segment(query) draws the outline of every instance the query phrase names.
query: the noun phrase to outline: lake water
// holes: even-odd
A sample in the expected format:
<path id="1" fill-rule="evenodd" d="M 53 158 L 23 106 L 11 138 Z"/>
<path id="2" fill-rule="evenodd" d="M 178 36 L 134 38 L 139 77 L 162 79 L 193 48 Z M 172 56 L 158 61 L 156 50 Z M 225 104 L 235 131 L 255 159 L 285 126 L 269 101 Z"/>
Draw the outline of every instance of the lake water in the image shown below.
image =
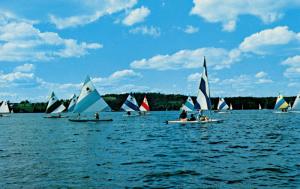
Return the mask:
<path id="1" fill-rule="evenodd" d="M 122 188 L 126 187 L 173 188 L 300 188 L 300 114 L 274 114 L 270 111 L 235 111 L 230 114 L 218 114 L 213 117 L 226 120 L 220 124 L 194 125 L 166 125 L 163 121 L 178 118 L 178 112 L 154 112 L 145 117 L 125 117 L 120 113 L 106 113 L 105 117 L 113 117 L 115 121 L 106 123 L 73 123 L 65 119 L 45 119 L 42 114 L 14 114 L 9 117 L 0 117 L 0 188 L 68 188 Z"/>

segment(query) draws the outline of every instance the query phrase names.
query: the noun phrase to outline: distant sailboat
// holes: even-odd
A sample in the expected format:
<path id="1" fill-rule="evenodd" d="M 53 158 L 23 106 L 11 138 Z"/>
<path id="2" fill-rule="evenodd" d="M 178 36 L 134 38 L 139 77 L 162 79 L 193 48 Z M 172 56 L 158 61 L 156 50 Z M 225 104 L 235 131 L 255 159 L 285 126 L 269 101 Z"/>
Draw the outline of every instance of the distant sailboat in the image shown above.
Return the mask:
<path id="1" fill-rule="evenodd" d="M 232 110 L 233 110 L 233 107 L 231 103 L 230 102 L 230 106 L 229 109 Z"/>
<path id="2" fill-rule="evenodd" d="M 77 101 L 77 96 L 74 94 L 71 99 L 68 107 L 68 112 L 73 112 Z"/>
<path id="3" fill-rule="evenodd" d="M 274 112 L 277 113 L 286 113 L 289 106 L 289 104 L 284 100 L 283 96 L 279 94 L 279 96 L 277 98 L 274 108 L 276 110 L 281 110 L 281 112 Z"/>
<path id="4" fill-rule="evenodd" d="M 8 103 L 7 101 L 3 101 L 0 107 L 0 116 L 5 116 L 2 114 L 9 114 L 10 112 L 9 108 Z"/>
<path id="5" fill-rule="evenodd" d="M 56 96 L 54 92 L 52 92 L 50 96 L 46 110 L 45 114 L 52 114 L 54 115 L 47 116 L 44 118 L 60 118 L 63 117 L 59 114 L 61 113 L 67 108 L 62 104 L 60 102 Z M 53 114 L 57 114 L 58 115 L 55 115 Z"/>
<path id="6" fill-rule="evenodd" d="M 146 97 L 147 96 L 145 96 L 141 105 L 139 109 L 140 109 L 141 114 L 143 115 L 147 114 L 145 113 L 150 111 L 150 107 L 148 103 L 148 101 Z"/>
<path id="7" fill-rule="evenodd" d="M 189 96 L 186 101 L 182 106 L 181 109 L 186 111 L 189 112 L 193 112 L 194 110 L 194 104 L 192 98 Z"/>
<path id="8" fill-rule="evenodd" d="M 262 110 L 261 104 L 260 103 L 258 109 L 261 110 Z"/>
<path id="9" fill-rule="evenodd" d="M 199 111 L 200 115 L 201 116 L 197 119 L 193 121 L 191 120 L 182 120 L 166 121 L 167 124 L 172 124 L 172 123 L 176 124 L 181 123 L 179 124 L 192 123 L 218 123 L 222 122 L 222 120 L 212 119 L 202 115 L 202 111 L 207 111 L 211 112 L 211 107 L 210 92 L 209 87 L 207 70 L 205 57 L 204 56 L 203 71 L 203 72 L 201 76 L 200 83 L 198 90 L 198 93 L 195 104 L 194 109 Z"/>
<path id="10" fill-rule="evenodd" d="M 134 98 L 135 97 L 129 94 L 127 98 L 123 104 L 121 108 L 122 110 L 127 112 L 127 114 L 125 115 L 130 116 L 135 116 L 138 114 L 133 114 L 130 112 L 139 112 L 140 110 L 137 103 L 136 99 Z"/>
<path id="11" fill-rule="evenodd" d="M 296 98 L 292 107 L 292 111 L 290 112 L 293 112 L 300 113 L 300 93 L 299 93 Z"/>
<path id="12" fill-rule="evenodd" d="M 223 110 L 228 110 L 229 108 L 229 107 L 225 101 L 224 98 L 219 98 L 219 100 L 217 108 L 217 113 L 230 113 L 226 111 Z"/>
<path id="13" fill-rule="evenodd" d="M 112 119 L 99 119 L 99 112 L 107 111 L 111 111 L 111 109 L 107 103 L 106 103 L 97 90 L 94 86 L 89 76 L 88 75 L 82 87 L 81 92 L 78 98 L 73 112 L 78 113 L 78 117 L 74 119 L 69 119 L 69 121 L 78 122 L 89 122 L 108 121 L 112 121 Z M 93 113 L 95 114 L 95 118 L 91 119 L 81 119 L 80 114 L 90 114 L 88 113 Z"/>

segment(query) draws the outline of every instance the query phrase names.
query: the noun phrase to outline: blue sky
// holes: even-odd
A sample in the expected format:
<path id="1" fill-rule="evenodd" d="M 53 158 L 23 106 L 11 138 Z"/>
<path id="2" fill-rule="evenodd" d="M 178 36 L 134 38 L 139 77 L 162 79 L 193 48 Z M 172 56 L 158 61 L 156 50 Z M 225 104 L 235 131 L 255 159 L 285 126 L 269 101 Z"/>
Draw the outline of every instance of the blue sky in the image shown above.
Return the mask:
<path id="1" fill-rule="evenodd" d="M 79 93 L 80 87 L 86 76 L 90 75 L 100 93 L 150 92 L 173 93 L 196 95 L 204 56 L 206 56 L 212 96 L 276 96 L 280 91 L 284 96 L 296 95 L 300 88 L 300 10 L 300 2 L 296 0 L 229 0 L 225 1 L 215 0 L 111 0 L 70 0 L 66 1 L 56 0 L 51 1 L 29 0 L 1 0 L 0 8 L 0 98 L 15 101 L 27 99 L 34 101 L 45 101 L 52 90 L 61 98 L 68 98 L 74 93 Z"/>

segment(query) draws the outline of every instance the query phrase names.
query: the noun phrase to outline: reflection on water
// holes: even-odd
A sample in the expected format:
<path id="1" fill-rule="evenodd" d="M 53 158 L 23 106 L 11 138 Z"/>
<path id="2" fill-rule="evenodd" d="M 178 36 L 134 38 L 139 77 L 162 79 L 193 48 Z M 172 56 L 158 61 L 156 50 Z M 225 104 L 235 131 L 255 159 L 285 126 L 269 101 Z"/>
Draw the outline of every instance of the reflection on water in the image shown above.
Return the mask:
<path id="1" fill-rule="evenodd" d="M 125 117 L 120 113 L 107 113 L 107 117 L 113 117 L 115 121 L 107 123 L 76 123 L 70 122 L 66 119 L 45 119 L 42 114 L 14 114 L 10 117 L 0 118 L 0 188 L 34 187 L 38 188 L 81 187 L 99 187 L 108 188 L 131 187 L 207 188 L 211 187 L 224 188 L 280 188 L 284 187 L 293 188 L 300 187 L 300 114 L 274 114 L 270 111 L 237 111 L 230 114 L 220 114 L 214 116 L 223 119 L 225 123 L 205 125 L 165 125 L 165 121 L 178 117 L 177 112 L 154 112 L 144 117 Z"/>

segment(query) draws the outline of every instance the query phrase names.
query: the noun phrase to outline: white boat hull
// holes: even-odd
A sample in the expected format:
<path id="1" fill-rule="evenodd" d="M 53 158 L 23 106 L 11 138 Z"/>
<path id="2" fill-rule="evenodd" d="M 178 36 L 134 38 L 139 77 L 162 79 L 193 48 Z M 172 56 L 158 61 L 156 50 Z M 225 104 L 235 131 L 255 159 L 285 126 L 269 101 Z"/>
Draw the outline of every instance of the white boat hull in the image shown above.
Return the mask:
<path id="1" fill-rule="evenodd" d="M 200 121 L 201 120 L 190 121 L 186 120 L 188 121 L 176 120 L 166 121 L 166 124 L 198 124 L 213 123 L 219 123 L 223 122 L 223 120 L 215 119 L 208 119 L 210 120 L 206 120 Z"/>

